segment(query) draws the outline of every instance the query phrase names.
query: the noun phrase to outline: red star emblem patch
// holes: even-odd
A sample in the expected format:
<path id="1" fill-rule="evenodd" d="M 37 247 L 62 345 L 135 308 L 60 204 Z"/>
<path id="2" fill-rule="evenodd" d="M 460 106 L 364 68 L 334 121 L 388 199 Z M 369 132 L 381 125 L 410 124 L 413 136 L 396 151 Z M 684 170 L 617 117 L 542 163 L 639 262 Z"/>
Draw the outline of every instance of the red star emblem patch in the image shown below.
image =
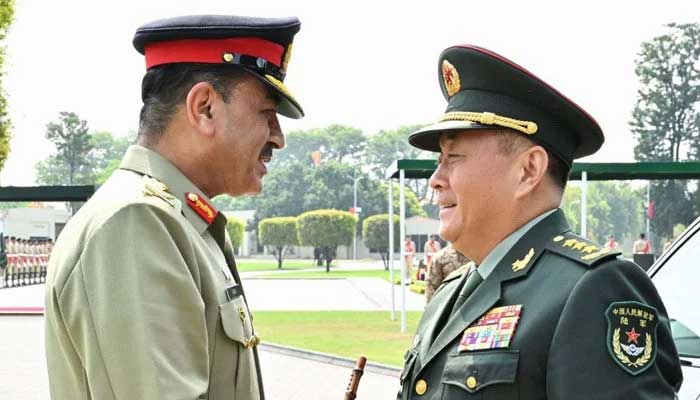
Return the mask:
<path id="1" fill-rule="evenodd" d="M 629 331 L 625 332 L 628 338 L 628 343 L 635 342 L 633 343 L 638 344 L 638 342 L 637 340 L 640 335 L 639 333 L 636 333 L 634 326 L 631 331 Z"/>

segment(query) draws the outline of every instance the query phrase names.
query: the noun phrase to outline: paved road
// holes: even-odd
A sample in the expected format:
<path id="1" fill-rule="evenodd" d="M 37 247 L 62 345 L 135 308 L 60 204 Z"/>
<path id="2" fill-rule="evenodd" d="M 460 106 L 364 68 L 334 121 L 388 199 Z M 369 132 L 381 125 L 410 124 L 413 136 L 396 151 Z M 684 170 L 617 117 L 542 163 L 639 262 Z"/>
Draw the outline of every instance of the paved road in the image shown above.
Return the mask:
<path id="1" fill-rule="evenodd" d="M 40 400 L 49 399 L 48 380 L 45 364 L 43 337 L 44 320 L 42 316 L 6 316 L 0 316 L 0 330 L 3 334 L 3 339 L 0 343 L 0 399 L 25 400 Z M 350 374 L 350 368 L 289 356 L 268 350 L 261 352 L 261 362 L 267 397 L 272 400 L 284 399 L 291 400 L 309 400 L 342 399 Z M 386 400 L 395 398 L 398 383 L 397 378 L 368 371 L 362 378 L 358 398 L 364 400 Z"/>
<path id="2" fill-rule="evenodd" d="M 244 279 L 246 290 L 252 310 L 355 310 L 378 311 L 391 309 L 390 284 L 382 279 L 372 278 L 316 280 L 268 279 Z M 0 341 L 0 399 L 26 400 L 48 399 L 48 381 L 45 363 L 43 339 L 43 316 L 16 316 L 0 315 L 0 330 L 4 339 Z M 292 356 L 268 349 L 260 352 L 267 397 L 271 399 L 308 400 L 342 399 L 347 385 L 351 368 Z M 394 399 L 398 383 L 396 377 L 367 371 L 362 379 L 358 397 L 363 400 Z M 0 309 L 10 307 L 43 307 L 44 285 L 37 285 L 14 288 L 0 289 Z M 407 310 L 422 310 L 424 306 L 423 297 L 406 290 Z M 395 296 L 397 310 L 401 303 L 400 287 L 396 287 Z"/>
<path id="3" fill-rule="evenodd" d="M 377 278 L 329 279 L 244 279 L 244 287 L 252 310 L 326 310 L 386 311 L 391 310 L 391 286 L 387 281 Z M 44 285 L 34 285 L 14 288 L 0 289 L 0 312 L 3 307 L 44 307 Z M 406 309 L 419 311 L 424 309 L 425 303 L 424 297 L 411 291 L 406 288 Z M 401 286 L 395 286 L 395 310 L 401 310 Z"/>
<path id="4" fill-rule="evenodd" d="M 343 310 L 384 311 L 391 310 L 391 286 L 387 281 L 377 278 L 354 278 L 352 279 L 317 279 L 313 280 L 289 279 L 244 279 L 244 285 L 250 306 L 253 311 L 260 310 Z M 406 310 L 423 310 L 425 306 L 425 301 L 423 296 L 410 291 L 406 287 Z M 401 290 L 400 286 L 395 286 L 395 302 L 396 310 L 400 310 L 401 300 Z"/>

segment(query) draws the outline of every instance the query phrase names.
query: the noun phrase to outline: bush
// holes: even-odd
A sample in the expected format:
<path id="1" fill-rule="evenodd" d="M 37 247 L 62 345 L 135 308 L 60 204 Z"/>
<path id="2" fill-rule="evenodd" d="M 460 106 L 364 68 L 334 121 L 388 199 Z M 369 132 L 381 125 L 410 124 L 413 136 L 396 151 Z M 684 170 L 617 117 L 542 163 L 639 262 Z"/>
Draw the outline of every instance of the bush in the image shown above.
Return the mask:
<path id="1" fill-rule="evenodd" d="M 336 210 L 317 210 L 304 213 L 298 217 L 297 222 L 299 242 L 305 246 L 309 246 L 321 249 L 322 256 L 326 262 L 326 271 L 329 271 L 331 261 L 336 257 L 336 252 L 337 246 L 351 244 L 357 223 L 357 218 L 348 212 Z"/>
<path id="2" fill-rule="evenodd" d="M 261 220 L 258 226 L 258 231 L 259 239 L 261 244 L 274 247 L 279 269 L 281 269 L 286 249 L 290 247 L 298 244 L 297 221 L 297 217 L 276 217 L 274 218 L 268 218 Z"/>
<path id="3" fill-rule="evenodd" d="M 228 217 L 227 220 L 227 226 L 226 226 L 231 242 L 233 248 L 235 249 L 241 246 L 245 229 L 245 223 L 237 218 L 233 217 Z"/>
<path id="4" fill-rule="evenodd" d="M 367 247 L 380 253 L 386 270 L 388 270 L 388 247 L 389 233 L 388 214 L 377 214 L 366 218 L 363 222 L 362 234 L 364 243 Z M 400 242 L 399 233 L 399 217 L 394 214 L 394 250 L 398 251 Z"/>

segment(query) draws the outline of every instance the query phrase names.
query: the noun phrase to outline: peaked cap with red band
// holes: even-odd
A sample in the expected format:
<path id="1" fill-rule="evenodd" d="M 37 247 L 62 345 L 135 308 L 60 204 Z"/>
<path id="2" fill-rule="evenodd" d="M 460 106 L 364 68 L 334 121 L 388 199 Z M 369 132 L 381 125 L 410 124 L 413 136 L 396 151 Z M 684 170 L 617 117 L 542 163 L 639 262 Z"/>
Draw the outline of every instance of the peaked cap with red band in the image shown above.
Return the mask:
<path id="1" fill-rule="evenodd" d="M 493 52 L 476 46 L 462 45 L 448 48 L 439 56 L 438 73 L 441 90 L 448 103 L 446 112 L 438 123 L 419 130 L 409 137 L 410 144 L 424 150 L 440 152 L 439 140 L 441 133 L 453 131 L 508 129 L 519 133 L 548 150 L 570 167 L 574 159 L 595 153 L 604 143 L 603 132 L 598 124 L 586 111 L 548 84 L 517 64 Z"/>
<path id="2" fill-rule="evenodd" d="M 254 76 L 270 87 L 279 97 L 278 113 L 288 117 L 297 119 L 303 117 L 303 110 L 288 88 L 283 84 L 291 54 L 293 37 L 300 30 L 300 22 L 296 17 L 280 18 L 266 18 L 212 15 L 178 17 L 153 21 L 138 28 L 133 39 L 133 44 L 137 51 L 145 55 L 147 70 L 163 65 L 184 63 L 229 65 L 247 69 Z"/>

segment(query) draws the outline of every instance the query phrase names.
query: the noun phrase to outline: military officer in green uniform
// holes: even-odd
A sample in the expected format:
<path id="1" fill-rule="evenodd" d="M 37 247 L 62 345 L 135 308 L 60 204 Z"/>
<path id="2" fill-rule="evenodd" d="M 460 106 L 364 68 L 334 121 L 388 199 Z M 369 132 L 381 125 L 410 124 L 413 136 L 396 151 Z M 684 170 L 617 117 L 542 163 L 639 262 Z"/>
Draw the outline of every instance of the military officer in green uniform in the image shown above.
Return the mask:
<path id="1" fill-rule="evenodd" d="M 226 217 L 212 206 L 209 198 L 224 193 L 234 196 L 259 192 L 273 150 L 285 146 L 277 114 L 299 119 L 304 113 L 283 82 L 290 58 L 292 39 L 301 26 L 296 18 L 269 19 L 227 16 L 191 16 L 156 21 L 138 28 L 132 43 L 145 57 L 147 71 L 143 79 L 138 144 L 129 148 L 117 170 L 65 227 L 52 253 L 46 290 L 46 347 L 51 397 L 55 400 L 99 399 L 185 399 L 232 400 L 264 399 L 257 348 L 259 342 L 236 268 L 231 244 L 226 232 Z"/>
<path id="2" fill-rule="evenodd" d="M 619 253 L 574 234 L 559 206 L 573 159 L 592 154 L 603 145 L 603 132 L 591 116 L 558 91 L 523 68 L 501 56 L 482 48 L 467 45 L 448 48 L 441 54 L 438 64 L 440 86 L 449 106 L 438 123 L 415 132 L 408 141 L 415 147 L 440 153 L 437 168 L 429 183 L 436 192 L 440 209 L 440 234 L 475 264 L 465 272 L 444 282 L 428 305 L 404 360 L 399 399 L 546 399 L 550 400 L 673 399 L 683 379 L 664 304 L 643 269 L 621 258 Z"/>

